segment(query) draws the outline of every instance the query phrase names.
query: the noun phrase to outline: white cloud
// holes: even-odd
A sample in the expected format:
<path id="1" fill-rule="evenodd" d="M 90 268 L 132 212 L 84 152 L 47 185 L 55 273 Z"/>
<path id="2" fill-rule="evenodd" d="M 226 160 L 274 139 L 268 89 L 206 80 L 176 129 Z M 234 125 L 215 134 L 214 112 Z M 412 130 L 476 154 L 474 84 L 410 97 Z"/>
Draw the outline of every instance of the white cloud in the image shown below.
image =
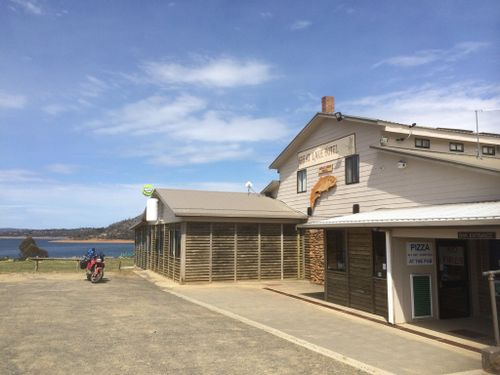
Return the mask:
<path id="1" fill-rule="evenodd" d="M 36 1 L 32 0 L 10 0 L 10 2 L 17 5 L 22 8 L 22 9 L 28 13 L 35 15 L 41 15 L 44 13 L 42 8 Z"/>
<path id="2" fill-rule="evenodd" d="M 307 20 L 298 20 L 291 25 L 291 30 L 300 30 L 305 29 L 311 26 L 312 24 L 312 22 Z"/>
<path id="3" fill-rule="evenodd" d="M 69 110 L 70 108 L 66 106 L 58 104 L 51 104 L 43 107 L 42 108 L 43 111 L 50 115 L 52 115 L 54 116 L 65 112 Z"/>
<path id="4" fill-rule="evenodd" d="M 346 113 L 408 124 L 415 122 L 422 126 L 454 128 L 468 130 L 475 130 L 475 119 L 474 111 L 480 109 L 484 110 L 480 115 L 480 131 L 487 132 L 500 133 L 500 92 L 500 87 L 479 82 L 461 82 L 448 86 L 442 85 L 425 85 L 404 90 L 380 95 L 364 97 L 360 99 L 347 102 L 339 103 L 339 109 Z"/>
<path id="5" fill-rule="evenodd" d="M 133 134 L 146 134 L 170 131 L 190 115 L 195 113 L 205 108 L 206 104 L 204 100 L 190 95 L 182 95 L 173 100 L 160 96 L 154 96 L 132 103 L 126 105 L 119 109 L 110 111 L 105 115 L 103 119 L 93 121 L 87 124 L 95 133 L 102 134 L 118 134 L 122 133 Z"/>
<path id="6" fill-rule="evenodd" d="M 32 182 L 36 182 L 43 181 L 39 174 L 29 170 L 21 169 L 5 169 L 0 171 L 0 183 L 15 184 L 19 183 Z"/>
<path id="7" fill-rule="evenodd" d="M 261 18 L 265 19 L 269 19 L 273 18 L 273 14 L 271 12 L 265 11 L 267 12 L 261 12 L 260 14 Z"/>
<path id="8" fill-rule="evenodd" d="M 16 95 L 8 94 L 0 92 L 0 109 L 4 108 L 7 109 L 19 109 L 23 108 L 26 104 L 27 101 L 25 97 L 21 95 Z"/>
<path id="9" fill-rule="evenodd" d="M 101 95 L 105 91 L 109 88 L 108 84 L 102 80 L 96 77 L 91 75 L 87 75 L 85 81 L 81 83 L 81 94 L 85 97 L 95 98 Z"/>
<path id="10" fill-rule="evenodd" d="M 75 173 L 75 172 L 78 168 L 77 166 L 69 164 L 58 163 L 54 163 L 46 166 L 46 169 L 52 173 L 61 174 L 67 175 Z"/>
<path id="11" fill-rule="evenodd" d="M 248 157 L 254 152 L 249 148 L 244 148 L 238 144 L 221 144 L 217 145 L 197 144 L 192 144 L 179 147 L 167 147 L 151 149 L 147 152 L 153 154 L 149 160 L 152 164 L 172 166 L 193 165 L 211 163 L 226 160 L 240 160 Z"/>
<path id="12" fill-rule="evenodd" d="M 13 184 L 8 182 L 0 181 L 0 227 L 45 228 L 61 227 L 66 228 L 85 226 L 106 226 L 115 221 L 136 216 L 144 210 L 144 198 L 141 194 L 141 185 L 115 184 L 62 184 L 55 181 L 45 181 Z"/>
<path id="13" fill-rule="evenodd" d="M 219 58 L 217 59 L 211 59 L 200 65 L 196 66 L 188 66 L 175 63 L 169 63 L 151 62 L 144 64 L 144 69 L 154 83 L 179 84 L 186 84 L 226 88 L 242 86 L 249 86 L 261 84 L 272 79 L 271 66 L 262 62 L 251 60 L 238 60 L 230 58 Z"/>
<path id="14" fill-rule="evenodd" d="M 286 126 L 279 120 L 275 118 L 255 118 L 237 115 L 229 112 L 223 112 L 211 110 L 206 110 L 207 104 L 204 100 L 190 95 L 183 95 L 173 100 L 159 96 L 153 96 L 137 102 L 129 104 L 120 109 L 110 112 L 102 119 L 91 122 L 87 124 L 95 133 L 108 135 L 125 133 L 129 135 L 144 135 L 158 133 L 162 133 L 178 140 L 185 141 L 198 141 L 215 143 L 228 142 L 252 142 L 279 139 L 287 134 Z"/>
<path id="15" fill-rule="evenodd" d="M 482 42 L 465 42 L 454 45 L 456 46 L 449 49 L 431 49 L 418 51 L 413 54 L 397 56 L 382 60 L 373 65 L 373 69 L 383 65 L 388 65 L 402 67 L 410 67 L 419 66 L 439 61 L 440 62 L 453 62 L 461 59 L 488 46 L 490 43 Z"/>
<path id="16" fill-rule="evenodd" d="M 275 141 L 288 136 L 288 129 L 280 119 L 269 117 L 256 118 L 227 111 L 211 110 L 203 99 L 189 95 L 182 95 L 173 99 L 161 96 L 154 96 L 128 104 L 121 108 L 107 112 L 100 118 L 85 124 L 83 128 L 101 136 L 113 136 L 126 135 L 128 139 L 134 136 L 134 146 L 131 152 L 124 150 L 120 151 L 121 156 L 147 158 L 152 163 L 166 165 L 176 165 L 197 164 L 247 158 L 253 155 L 253 150 L 246 145 L 250 143 Z"/>

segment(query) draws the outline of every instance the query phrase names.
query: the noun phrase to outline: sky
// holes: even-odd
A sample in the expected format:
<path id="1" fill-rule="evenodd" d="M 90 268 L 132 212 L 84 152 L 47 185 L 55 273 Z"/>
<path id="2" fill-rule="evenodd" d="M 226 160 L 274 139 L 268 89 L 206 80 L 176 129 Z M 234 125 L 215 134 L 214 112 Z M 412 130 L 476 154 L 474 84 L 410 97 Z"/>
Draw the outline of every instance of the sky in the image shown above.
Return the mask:
<path id="1" fill-rule="evenodd" d="M 321 96 L 335 96 L 336 110 L 349 114 L 424 126 L 475 129 L 474 110 L 479 110 L 480 131 L 500 133 L 500 1 L 426 0 L 412 2 L 382 0 L 336 1 L 238 1 L 26 0 L 0 0 L 0 227 L 35 228 L 70 228 L 84 226 L 105 226 L 119 220 L 137 216 L 145 207 L 146 198 L 140 192 L 144 184 L 165 188 L 246 191 L 245 183 L 250 180 L 257 192 L 279 176 L 267 166 L 320 109 Z"/>

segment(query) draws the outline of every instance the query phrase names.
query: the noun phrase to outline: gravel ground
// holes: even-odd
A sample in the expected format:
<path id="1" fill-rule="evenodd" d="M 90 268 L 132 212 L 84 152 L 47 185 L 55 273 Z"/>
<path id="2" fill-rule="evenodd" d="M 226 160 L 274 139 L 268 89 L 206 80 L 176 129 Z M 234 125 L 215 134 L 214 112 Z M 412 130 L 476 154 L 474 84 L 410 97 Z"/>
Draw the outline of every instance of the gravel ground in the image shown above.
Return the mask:
<path id="1" fill-rule="evenodd" d="M 108 274 L 104 283 L 92 284 L 83 279 L 81 274 L 26 274 L 0 275 L 0 374 L 79 374 L 91 372 L 105 374 L 360 374 L 360 371 L 267 333 L 183 300 L 161 290 L 133 274 Z"/>

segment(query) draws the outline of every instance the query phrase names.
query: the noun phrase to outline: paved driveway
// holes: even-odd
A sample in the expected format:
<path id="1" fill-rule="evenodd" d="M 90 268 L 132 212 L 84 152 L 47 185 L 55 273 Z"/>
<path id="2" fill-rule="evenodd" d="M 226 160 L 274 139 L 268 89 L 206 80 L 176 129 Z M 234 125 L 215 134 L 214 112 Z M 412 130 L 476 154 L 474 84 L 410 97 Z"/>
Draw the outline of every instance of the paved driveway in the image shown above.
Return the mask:
<path id="1" fill-rule="evenodd" d="M 109 280 L 105 283 L 94 285 L 84 280 L 82 275 L 23 274 L 19 275 L 0 275 L 0 374 L 83 374 L 88 372 L 103 374 L 322 374 L 360 374 L 357 370 L 258 329 L 221 315 L 162 291 L 150 283 L 132 274 L 108 274 Z"/>

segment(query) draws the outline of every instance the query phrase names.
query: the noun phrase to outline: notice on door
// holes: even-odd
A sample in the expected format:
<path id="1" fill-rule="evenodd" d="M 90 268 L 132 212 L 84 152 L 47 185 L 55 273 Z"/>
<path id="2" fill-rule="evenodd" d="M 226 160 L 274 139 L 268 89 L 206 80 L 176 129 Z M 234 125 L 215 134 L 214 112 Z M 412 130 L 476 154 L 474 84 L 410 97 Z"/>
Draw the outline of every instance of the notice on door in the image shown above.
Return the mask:
<path id="1" fill-rule="evenodd" d="M 412 266 L 418 266 L 433 265 L 433 251 L 431 242 L 407 242 L 406 246 L 407 254 L 407 265 Z"/>

